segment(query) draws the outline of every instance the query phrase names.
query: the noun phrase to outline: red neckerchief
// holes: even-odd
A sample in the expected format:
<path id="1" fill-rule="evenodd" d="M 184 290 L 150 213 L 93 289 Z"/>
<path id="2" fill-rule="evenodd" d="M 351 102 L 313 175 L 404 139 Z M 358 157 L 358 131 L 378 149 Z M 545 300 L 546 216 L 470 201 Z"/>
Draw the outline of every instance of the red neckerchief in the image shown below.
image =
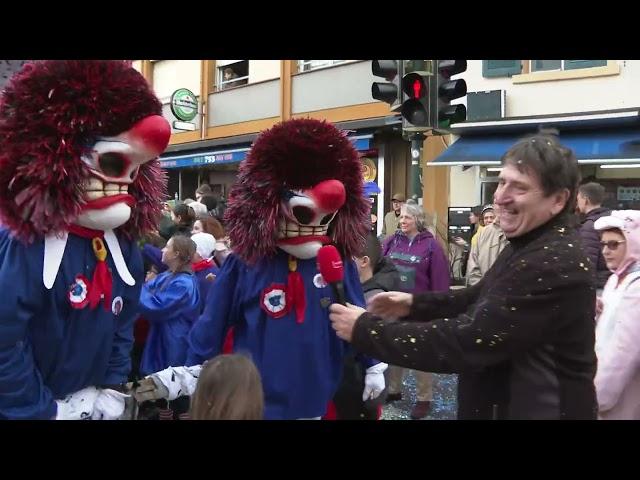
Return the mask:
<path id="1" fill-rule="evenodd" d="M 198 262 L 192 263 L 192 269 L 194 273 L 197 272 L 204 270 L 214 265 L 214 263 L 212 259 L 205 259 Z"/>
<path id="2" fill-rule="evenodd" d="M 295 310 L 297 323 L 303 323 L 306 306 L 306 300 L 303 280 L 301 274 L 295 270 L 297 270 L 297 259 L 290 255 L 288 262 L 289 271 L 287 283 L 287 297 L 290 302 L 291 307 Z"/>
<path id="3" fill-rule="evenodd" d="M 99 230 L 95 230 L 76 225 L 70 225 L 68 228 L 69 232 L 80 237 L 92 240 L 92 246 L 97 261 L 93 276 L 89 281 L 88 290 L 88 296 L 90 308 L 94 310 L 103 298 L 103 307 L 106 311 L 110 311 L 111 307 L 112 287 L 112 276 L 106 263 L 107 251 L 103 240 L 104 236 L 104 232 Z"/>

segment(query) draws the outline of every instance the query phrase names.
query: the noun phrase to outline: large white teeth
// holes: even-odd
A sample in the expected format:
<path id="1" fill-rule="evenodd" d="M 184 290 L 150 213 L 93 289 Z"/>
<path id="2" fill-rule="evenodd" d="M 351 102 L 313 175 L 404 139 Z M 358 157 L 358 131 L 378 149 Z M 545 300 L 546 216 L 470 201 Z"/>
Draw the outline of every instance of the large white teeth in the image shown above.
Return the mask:
<path id="1" fill-rule="evenodd" d="M 86 185 L 86 190 L 90 190 L 88 191 L 95 190 L 103 190 L 103 183 L 100 179 L 93 177 L 91 177 L 88 181 Z"/>
<path id="2" fill-rule="evenodd" d="M 100 198 L 102 198 L 104 195 L 103 191 L 101 190 L 97 191 L 86 191 L 85 195 L 88 200 L 94 200 Z"/>
<path id="3" fill-rule="evenodd" d="M 295 223 L 285 221 L 282 218 L 279 222 L 278 238 L 292 238 L 300 236 L 327 235 L 328 225 L 322 226 L 301 226 Z"/>
<path id="4" fill-rule="evenodd" d="M 85 184 L 85 191 L 86 199 L 90 201 L 98 199 L 107 196 L 112 196 L 124 193 L 128 193 L 128 185 L 122 185 L 115 183 L 105 183 L 101 180 L 95 177 L 91 177 Z"/>

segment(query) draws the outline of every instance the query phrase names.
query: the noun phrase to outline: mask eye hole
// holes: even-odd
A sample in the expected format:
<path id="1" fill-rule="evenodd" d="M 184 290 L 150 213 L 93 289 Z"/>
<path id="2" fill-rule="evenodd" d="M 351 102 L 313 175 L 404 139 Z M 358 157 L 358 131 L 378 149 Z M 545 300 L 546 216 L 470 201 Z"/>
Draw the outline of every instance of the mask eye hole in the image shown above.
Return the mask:
<path id="1" fill-rule="evenodd" d="M 101 171 L 105 176 L 114 177 L 121 177 L 124 173 L 128 164 L 128 162 L 122 154 L 115 152 L 105 152 L 107 153 L 100 154 L 98 160 L 98 164 Z"/>
<path id="2" fill-rule="evenodd" d="M 296 206 L 292 208 L 292 213 L 296 220 L 301 224 L 307 224 L 311 223 L 314 217 L 314 214 L 313 210 L 305 206 Z"/>

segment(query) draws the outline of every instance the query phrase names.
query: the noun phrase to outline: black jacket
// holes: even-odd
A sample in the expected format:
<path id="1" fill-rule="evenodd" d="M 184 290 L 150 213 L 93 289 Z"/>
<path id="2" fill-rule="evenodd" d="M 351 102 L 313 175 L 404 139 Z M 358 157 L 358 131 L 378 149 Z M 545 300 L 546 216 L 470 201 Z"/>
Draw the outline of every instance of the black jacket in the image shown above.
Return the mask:
<path id="1" fill-rule="evenodd" d="M 392 364 L 430 372 L 459 373 L 458 419 L 596 419 L 597 405 L 593 381 L 596 369 L 596 357 L 594 352 L 595 308 L 594 274 L 579 244 L 578 233 L 566 226 L 563 219 L 556 219 L 521 237 L 512 239 L 482 280 L 473 287 L 447 293 L 427 293 L 415 295 L 411 312 L 406 322 L 387 322 L 368 313 L 363 314 L 356 323 L 353 334 L 353 345 L 357 350 Z"/>
<path id="2" fill-rule="evenodd" d="M 400 276 L 393 262 L 388 257 L 381 257 L 374 271 L 373 277 L 361 284 L 366 298 L 368 293 L 374 290 L 379 291 L 395 291 L 400 289 Z"/>
<path id="3" fill-rule="evenodd" d="M 337 418 L 341 420 L 376 420 L 378 415 L 378 409 L 384 402 L 386 398 L 386 391 L 374 400 L 361 401 L 364 387 L 364 380 L 366 373 L 361 363 L 358 359 L 358 354 L 352 349 L 345 354 L 343 365 L 343 370 L 341 382 L 333 400 L 335 405 Z M 398 290 L 400 283 L 400 275 L 392 261 L 386 257 L 382 257 L 375 268 L 373 277 L 361 284 L 366 298 L 382 291 Z"/>
<path id="4" fill-rule="evenodd" d="M 594 224 L 597 219 L 603 216 L 610 215 L 611 210 L 602 207 L 598 207 L 587 213 L 581 223 L 579 230 L 582 245 L 585 252 L 593 265 L 596 266 L 596 278 L 597 288 L 603 288 L 607 280 L 611 273 L 606 266 L 602 253 L 600 241 L 600 234 L 594 228 Z"/>

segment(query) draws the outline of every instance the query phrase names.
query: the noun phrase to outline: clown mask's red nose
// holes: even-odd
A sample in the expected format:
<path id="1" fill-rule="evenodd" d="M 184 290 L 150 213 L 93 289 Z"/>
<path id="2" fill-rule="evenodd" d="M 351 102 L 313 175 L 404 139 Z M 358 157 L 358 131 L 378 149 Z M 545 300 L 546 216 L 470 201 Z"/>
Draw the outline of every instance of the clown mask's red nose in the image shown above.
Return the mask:
<path id="1" fill-rule="evenodd" d="M 166 148 L 169 142 L 171 133 L 171 128 L 168 122 L 162 116 L 154 115 L 143 119 L 134 125 L 127 134 L 144 145 L 145 149 L 156 155 L 161 154 Z"/>
<path id="2" fill-rule="evenodd" d="M 319 183 L 311 190 L 311 196 L 322 210 L 329 212 L 337 211 L 345 202 L 346 198 L 346 194 L 344 186 L 340 181 L 332 179 L 333 180 L 326 180 Z"/>

